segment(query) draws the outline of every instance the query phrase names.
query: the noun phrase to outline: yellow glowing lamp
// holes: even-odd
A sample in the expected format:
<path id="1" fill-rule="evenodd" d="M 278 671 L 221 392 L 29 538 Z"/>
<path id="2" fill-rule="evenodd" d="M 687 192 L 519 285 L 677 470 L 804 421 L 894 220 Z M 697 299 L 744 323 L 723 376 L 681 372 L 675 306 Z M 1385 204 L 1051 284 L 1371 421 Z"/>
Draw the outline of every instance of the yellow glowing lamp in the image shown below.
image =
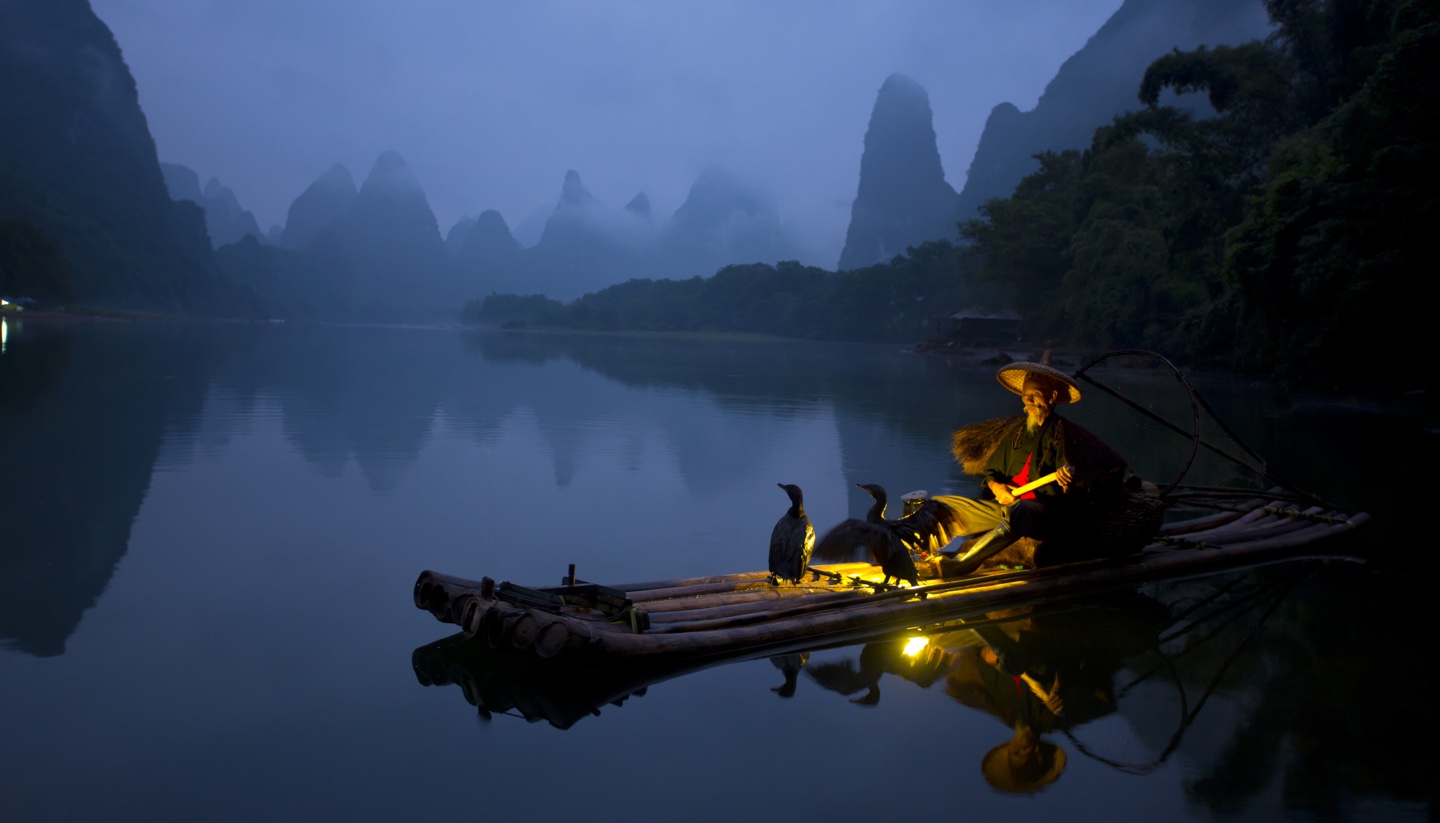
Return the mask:
<path id="1" fill-rule="evenodd" d="M 930 640 L 926 637 L 920 636 L 911 638 L 906 643 L 903 650 L 904 655 L 910 657 L 915 657 L 928 646 Z"/>

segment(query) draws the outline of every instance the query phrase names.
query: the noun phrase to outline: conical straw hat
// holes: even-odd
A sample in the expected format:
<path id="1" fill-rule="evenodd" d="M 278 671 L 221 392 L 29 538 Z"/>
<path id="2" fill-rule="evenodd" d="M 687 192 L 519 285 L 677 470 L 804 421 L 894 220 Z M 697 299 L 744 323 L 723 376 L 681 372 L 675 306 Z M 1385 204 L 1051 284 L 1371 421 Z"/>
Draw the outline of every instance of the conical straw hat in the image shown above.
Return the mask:
<path id="1" fill-rule="evenodd" d="M 982 772 L 987 782 L 994 788 L 1003 792 L 1015 794 L 1033 794 L 1055 781 L 1065 769 L 1067 761 L 1065 750 L 1054 744 L 1043 740 L 1037 743 L 1039 759 L 1033 769 L 1017 771 L 1007 756 L 1007 744 L 1002 744 L 989 751 L 982 759 Z"/>
<path id="2" fill-rule="evenodd" d="M 1068 397 L 1063 395 L 1057 398 L 1057 404 L 1078 402 L 1081 398 L 1081 393 L 1075 380 L 1067 374 L 1049 365 L 1052 353 L 1047 349 L 1042 356 L 1041 362 L 1015 361 L 1000 368 L 996 374 L 997 381 L 1008 390 L 1017 395 L 1021 394 L 1024 381 L 1028 373 L 1042 375 L 1054 380 L 1068 388 Z"/>

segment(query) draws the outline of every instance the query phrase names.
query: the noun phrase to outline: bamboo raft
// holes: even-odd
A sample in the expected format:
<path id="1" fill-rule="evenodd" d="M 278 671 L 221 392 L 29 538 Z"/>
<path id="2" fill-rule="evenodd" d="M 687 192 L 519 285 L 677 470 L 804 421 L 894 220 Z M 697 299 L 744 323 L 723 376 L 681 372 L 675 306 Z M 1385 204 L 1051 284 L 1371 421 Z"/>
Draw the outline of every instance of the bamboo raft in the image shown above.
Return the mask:
<path id="1" fill-rule="evenodd" d="M 574 664 L 649 663 L 668 666 L 784 653 L 791 650 L 925 626 L 1023 604 L 1054 601 L 1153 583 L 1307 558 L 1356 560 L 1336 548 L 1337 539 L 1369 521 L 1367 513 L 1350 514 L 1318 506 L 1303 509 L 1283 499 L 1258 497 L 1215 514 L 1166 524 L 1143 550 L 1126 556 L 1021 570 L 991 570 L 956 579 L 923 578 L 916 587 L 884 586 L 882 570 L 868 562 L 813 566 L 800 585 L 773 585 L 764 571 L 605 586 L 576 580 L 573 565 L 559 587 L 531 588 L 485 578 L 475 581 L 424 570 L 414 584 L 414 604 L 492 649 Z"/>

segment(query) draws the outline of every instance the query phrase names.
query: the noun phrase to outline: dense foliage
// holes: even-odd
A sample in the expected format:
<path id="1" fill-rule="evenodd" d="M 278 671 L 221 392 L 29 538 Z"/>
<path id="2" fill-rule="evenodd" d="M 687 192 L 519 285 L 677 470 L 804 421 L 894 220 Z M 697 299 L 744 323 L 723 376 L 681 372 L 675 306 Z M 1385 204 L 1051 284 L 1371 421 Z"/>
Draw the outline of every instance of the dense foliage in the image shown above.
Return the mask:
<path id="1" fill-rule="evenodd" d="M 966 305 L 1003 303 L 1004 287 L 974 284 L 967 272 L 969 252 L 941 240 L 914 248 L 884 264 L 837 273 L 788 261 L 777 264 L 729 265 L 711 277 L 682 280 L 638 279 L 615 285 L 564 304 L 538 296 L 493 295 L 467 304 L 461 319 L 471 324 L 524 325 L 611 330 L 753 333 L 805 338 L 890 341 L 912 341 L 925 335 L 930 316 L 950 313 Z"/>
<path id="2" fill-rule="evenodd" d="M 32 224 L 22 220 L 0 219 L 0 296 L 16 299 L 26 297 L 33 299 L 41 306 L 63 305 L 71 300 L 71 265 L 64 253 L 60 243 L 42 232 Z"/>
<path id="3" fill-rule="evenodd" d="M 1024 181 L 1011 198 L 992 200 L 984 207 L 985 219 L 964 223 L 961 234 L 974 243 L 980 277 L 1015 284 L 1027 336 L 1067 339 L 1080 344 L 1149 346 L 1223 365 L 1272 371 L 1292 382 L 1334 385 L 1395 378 L 1414 388 L 1432 380 L 1403 358 L 1379 358 L 1376 341 L 1405 353 L 1421 346 L 1423 231 L 1437 216 L 1435 180 L 1438 119 L 1428 109 L 1440 96 L 1440 9 L 1422 0 L 1267 0 L 1276 31 L 1266 42 L 1173 53 L 1153 63 L 1140 86 L 1143 108 L 1098 131 L 1088 151 L 1041 155 L 1041 170 Z M 1217 116 L 1197 119 L 1158 102 L 1163 90 L 1206 93 Z"/>

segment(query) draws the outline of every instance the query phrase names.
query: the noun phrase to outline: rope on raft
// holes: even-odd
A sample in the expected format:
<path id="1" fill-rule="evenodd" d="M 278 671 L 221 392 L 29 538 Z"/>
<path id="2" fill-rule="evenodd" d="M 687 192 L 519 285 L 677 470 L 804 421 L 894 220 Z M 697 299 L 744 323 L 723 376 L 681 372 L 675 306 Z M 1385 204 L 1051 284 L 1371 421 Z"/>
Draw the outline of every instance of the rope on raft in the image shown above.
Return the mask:
<path id="1" fill-rule="evenodd" d="M 1166 357 L 1154 352 L 1136 349 L 1125 349 L 1104 353 L 1083 364 L 1074 374 L 1075 378 L 1084 380 L 1155 421 L 1192 441 L 1190 453 L 1176 478 L 1156 496 L 1163 501 L 1189 471 L 1202 441 L 1199 435 L 1199 411 L 1196 392 L 1184 375 Z M 1099 363 L 1111 358 L 1125 355 L 1141 355 L 1155 358 L 1166 366 L 1185 389 L 1190 401 L 1192 420 L 1192 431 L 1188 433 L 1131 399 L 1086 374 L 1088 370 Z"/>
<path id="2" fill-rule="evenodd" d="M 1182 487 L 1181 482 L 1192 466 L 1200 446 L 1237 465 L 1258 473 L 1262 478 L 1281 487 L 1304 501 L 1334 509 L 1338 507 L 1300 488 L 1271 469 L 1267 460 L 1244 442 L 1224 421 L 1174 364 L 1158 352 L 1140 349 L 1123 349 L 1103 353 L 1086 362 L 1074 374 L 1074 378 L 1083 380 L 1172 431 L 1191 440 L 1191 452 L 1176 478 L 1157 495 L 1162 501 L 1174 490 Z M 1137 356 L 1155 359 L 1167 367 L 1184 389 L 1190 401 L 1192 420 L 1192 432 L 1187 432 L 1182 428 L 1088 374 L 1088 370 L 1106 360 L 1122 356 Z M 1255 465 L 1247 462 L 1204 440 L 1200 434 L 1200 412 L 1202 408 L 1219 428 Z"/>

